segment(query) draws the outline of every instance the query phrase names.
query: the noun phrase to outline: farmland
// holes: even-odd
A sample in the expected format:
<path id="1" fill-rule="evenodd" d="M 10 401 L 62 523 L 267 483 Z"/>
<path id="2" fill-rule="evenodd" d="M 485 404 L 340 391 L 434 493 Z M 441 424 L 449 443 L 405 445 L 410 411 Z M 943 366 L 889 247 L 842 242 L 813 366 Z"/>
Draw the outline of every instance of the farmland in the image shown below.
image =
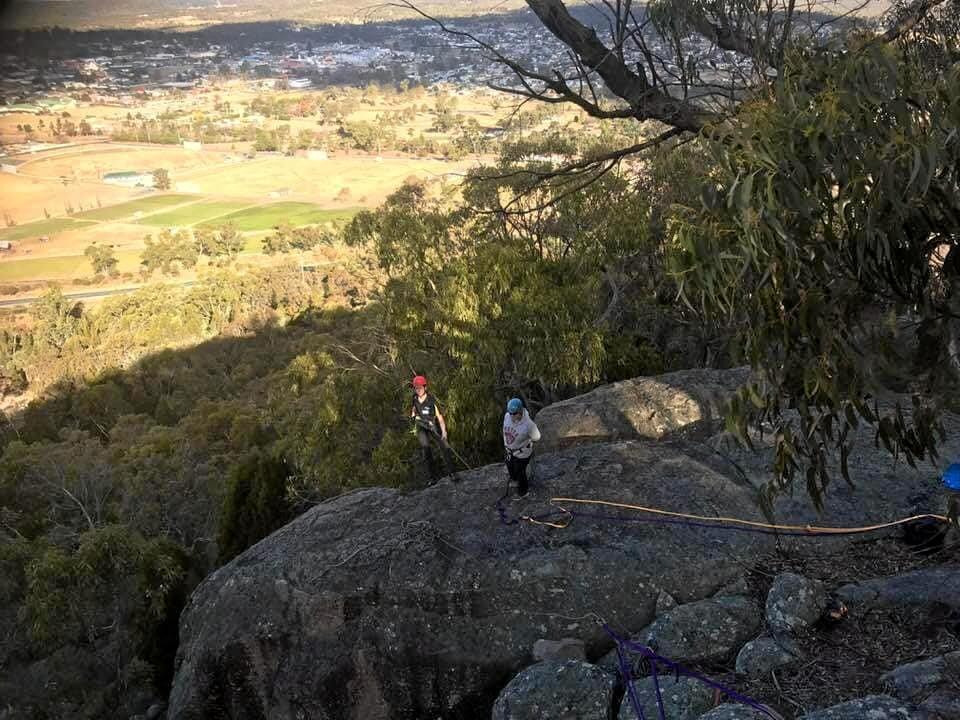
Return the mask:
<path id="1" fill-rule="evenodd" d="M 505 133 L 503 124 L 517 120 L 512 108 L 487 93 L 415 88 L 408 91 L 343 89 L 300 93 L 265 90 L 254 83 L 226 81 L 215 88 L 144 99 L 135 109 L 92 102 L 79 105 L 68 114 L 98 128 L 102 137 L 69 141 L 50 133 L 56 116 L 50 116 L 42 126 L 36 116 L 11 113 L 0 116 L 0 140 L 8 153 L 0 180 L 0 212 L 7 227 L 0 228 L 0 239 L 13 245 L 0 253 L 0 278 L 10 292 L 12 283 L 88 284 L 93 273 L 84 251 L 91 245 L 109 246 L 118 260 L 117 277 L 97 280 L 105 285 L 135 282 L 146 239 L 167 230 L 216 230 L 229 221 L 244 235 L 244 256 L 260 264 L 280 261 L 260 254 L 264 237 L 280 224 L 295 226 L 346 222 L 360 209 L 376 207 L 404 182 L 424 182 L 440 194 L 454 194 L 469 168 L 491 159 L 496 146 L 482 139 Z M 171 144 L 170 138 L 211 132 L 211 127 L 226 127 L 226 134 L 240 132 L 247 140 Z M 527 130 L 570 119 L 559 112 L 527 121 Z M 156 170 L 163 170 L 163 191 L 141 186 L 152 184 Z M 110 140 L 109 135 L 132 136 L 139 140 Z M 22 128 L 33 127 L 29 138 Z M 189 280 L 193 269 L 180 276 Z"/>

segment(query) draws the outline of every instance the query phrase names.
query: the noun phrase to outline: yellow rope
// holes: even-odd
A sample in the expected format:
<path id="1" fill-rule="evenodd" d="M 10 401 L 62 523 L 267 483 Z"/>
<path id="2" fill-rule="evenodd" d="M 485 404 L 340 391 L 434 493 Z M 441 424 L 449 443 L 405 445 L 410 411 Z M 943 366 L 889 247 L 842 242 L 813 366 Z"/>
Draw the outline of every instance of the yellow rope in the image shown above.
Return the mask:
<path id="1" fill-rule="evenodd" d="M 561 497 L 553 497 L 549 502 L 572 517 L 570 511 L 560 505 L 560 503 L 572 503 L 598 505 L 630 510 L 665 516 L 716 523 L 727 523 L 774 530 L 793 531 L 828 534 L 853 534 L 870 532 L 896 526 L 920 519 L 932 519 L 942 522 L 950 522 L 946 516 L 933 514 L 922 514 L 876 525 L 847 528 L 843 527 L 834 528 L 808 525 L 803 526 L 765 523 L 728 517 L 713 517 L 667 511 L 649 507 L 601 500 Z M 545 525 L 562 529 L 569 525 L 570 520 L 563 524 L 539 521 L 524 515 L 523 519 L 535 524 Z"/>

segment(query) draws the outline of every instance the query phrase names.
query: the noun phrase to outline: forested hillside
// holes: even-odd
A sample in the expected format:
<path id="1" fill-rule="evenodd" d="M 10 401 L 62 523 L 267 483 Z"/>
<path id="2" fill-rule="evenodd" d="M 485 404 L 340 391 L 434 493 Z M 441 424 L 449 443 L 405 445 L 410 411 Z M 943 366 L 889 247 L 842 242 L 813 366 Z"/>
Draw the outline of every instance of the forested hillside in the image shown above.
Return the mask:
<path id="1" fill-rule="evenodd" d="M 295 266 L 238 275 L 225 268 L 183 293 L 157 285 L 87 310 L 52 290 L 36 308 L 31 324 L 4 334 L 1 359 L 5 393 L 42 392 L 23 412 L 6 417 L 0 461 L 0 697 L 12 699 L 9 717 L 94 718 L 132 714 L 168 690 L 176 619 L 187 595 L 201 578 L 314 502 L 366 484 L 409 489 L 425 482 L 407 416 L 411 376 L 425 373 L 444 410 L 453 444 L 471 465 L 501 460 L 499 428 L 504 400 L 517 394 L 533 409 L 608 381 L 682 367 L 749 362 L 757 378 L 733 403 L 729 426 L 745 443 L 755 429 L 774 436 L 773 492 L 800 478 L 818 503 L 832 480 L 827 458 L 838 451 L 844 476 L 852 428 L 876 426 L 876 440 L 912 460 L 934 454 L 943 435 L 938 413 L 955 398 L 960 290 L 957 246 L 960 97 L 956 2 L 931 27 L 908 9 L 889 30 L 817 45 L 794 40 L 774 17 L 779 46 L 762 48 L 763 69 L 729 94 L 723 113 L 674 96 L 673 81 L 633 66 L 580 28 L 558 0 L 536 0 L 542 21 L 582 59 L 582 96 L 562 79 L 527 70 L 531 97 L 575 104 L 610 123 L 654 120 L 659 142 L 571 149 L 576 139 L 559 134 L 505 147 L 497 165 L 476 171 L 459 196 L 438 196 L 408 182 L 378 209 L 359 213 L 339 238 L 356 254 L 349 265 L 316 274 Z M 620 104 L 592 93 L 595 66 Z M 659 19 L 678 43 L 689 37 L 666 14 Z M 876 399 L 893 388 L 900 394 L 882 413 Z"/>
<path id="2" fill-rule="evenodd" d="M 242 274 L 224 267 L 185 291 L 157 284 L 86 310 L 53 289 L 32 310 L 32 323 L 4 333 L 3 372 L 6 393 L 42 393 L 4 425 L 0 475 L 4 614 L 4 697 L 16 690 L 18 708 L 35 716 L 97 717 L 132 710 L 144 697 L 162 696 L 171 677 L 176 618 L 189 591 L 204 575 L 318 500 L 361 486 L 418 487 L 426 483 L 407 416 L 412 374 L 427 373 L 444 410 L 454 447 L 471 464 L 495 461 L 500 455 L 498 425 L 505 399 L 520 394 L 532 409 L 607 381 L 700 362 L 707 346 L 702 325 L 676 308 L 673 285 L 664 274 L 664 225 L 646 220 L 659 215 L 687 186 L 667 177 L 684 171 L 700 153 L 691 147 L 653 163 L 642 189 L 613 173 L 578 194 L 564 194 L 562 185 L 533 188 L 516 170 L 531 153 L 563 150 L 554 137 L 537 146 L 508 146 L 494 177 L 468 184 L 462 198 L 437 196 L 418 184 L 406 184 L 377 211 L 361 213 L 343 233 L 352 261 L 324 272 L 304 272 L 296 265 Z M 504 193 L 529 190 L 523 202 L 534 213 L 517 216 L 501 205 Z"/>

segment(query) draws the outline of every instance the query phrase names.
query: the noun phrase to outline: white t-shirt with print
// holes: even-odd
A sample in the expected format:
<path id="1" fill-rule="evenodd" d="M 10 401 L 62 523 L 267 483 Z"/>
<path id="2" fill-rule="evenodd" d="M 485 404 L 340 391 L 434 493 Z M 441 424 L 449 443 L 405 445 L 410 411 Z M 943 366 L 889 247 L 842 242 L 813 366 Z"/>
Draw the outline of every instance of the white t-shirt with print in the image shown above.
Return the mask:
<path id="1" fill-rule="evenodd" d="M 507 450 L 511 451 L 514 456 L 521 459 L 529 458 L 533 451 L 533 442 L 540 440 L 541 435 L 539 430 L 526 409 L 524 409 L 522 418 L 516 421 L 510 413 L 505 413 L 503 423 L 503 431 L 504 445 Z"/>

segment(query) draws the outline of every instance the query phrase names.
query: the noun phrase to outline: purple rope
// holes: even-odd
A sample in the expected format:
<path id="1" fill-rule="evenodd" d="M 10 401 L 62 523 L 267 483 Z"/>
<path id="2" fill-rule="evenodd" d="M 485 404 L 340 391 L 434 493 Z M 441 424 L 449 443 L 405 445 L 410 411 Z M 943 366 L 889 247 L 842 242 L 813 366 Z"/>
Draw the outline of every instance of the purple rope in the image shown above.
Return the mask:
<path id="1" fill-rule="evenodd" d="M 658 654 L 647 646 L 629 640 L 617 634 L 604 622 L 603 629 L 617 644 L 618 657 L 622 658 L 622 648 L 642 655 L 651 662 L 656 685 L 655 664 L 660 661 L 670 668 L 678 677 L 681 675 L 693 678 L 721 692 L 735 702 L 749 706 L 776 720 L 781 720 L 765 706 L 750 698 L 701 674 L 687 668 Z M 658 685 L 657 687 L 658 703 L 662 717 L 663 709 Z M 625 668 L 625 663 L 621 662 L 621 673 Z M 637 716 L 644 720 L 642 713 Z M 637 703 L 634 707 L 639 712 Z"/>
<path id="2" fill-rule="evenodd" d="M 639 720 L 645 720 L 645 716 L 643 712 L 637 696 L 632 676 L 632 671 L 626 662 L 621 646 L 618 641 L 616 649 L 620 671 L 626 686 L 628 696 L 632 706 Z M 662 706 L 661 709 L 661 718 L 662 716 Z"/>
<path id="3" fill-rule="evenodd" d="M 651 669 L 651 673 L 655 690 L 660 720 L 666 720 L 660 685 L 658 676 L 656 663 L 652 661 L 650 663 Z"/>

